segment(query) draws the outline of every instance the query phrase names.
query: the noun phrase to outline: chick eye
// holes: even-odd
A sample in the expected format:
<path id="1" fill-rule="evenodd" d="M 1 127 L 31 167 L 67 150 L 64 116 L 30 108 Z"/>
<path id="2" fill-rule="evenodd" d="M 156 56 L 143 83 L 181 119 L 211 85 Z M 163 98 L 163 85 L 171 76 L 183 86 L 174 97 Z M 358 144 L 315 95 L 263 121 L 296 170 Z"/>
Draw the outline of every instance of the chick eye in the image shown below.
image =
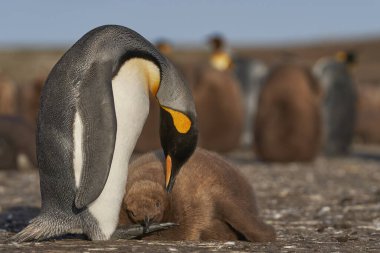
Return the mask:
<path id="1" fill-rule="evenodd" d="M 135 216 L 135 215 L 133 211 L 128 210 L 129 215 L 133 216 L 134 218 Z"/>
<path id="2" fill-rule="evenodd" d="M 156 207 L 159 208 L 160 206 L 160 202 L 158 200 L 156 203 Z"/>

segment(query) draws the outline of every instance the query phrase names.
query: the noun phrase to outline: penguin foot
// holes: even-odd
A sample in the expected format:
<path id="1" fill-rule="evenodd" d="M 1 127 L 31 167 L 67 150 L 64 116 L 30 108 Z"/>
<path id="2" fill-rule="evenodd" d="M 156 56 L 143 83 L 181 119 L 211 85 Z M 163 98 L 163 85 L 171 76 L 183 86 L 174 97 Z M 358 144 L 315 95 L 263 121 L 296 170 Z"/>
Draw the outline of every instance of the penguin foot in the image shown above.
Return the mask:
<path id="1" fill-rule="evenodd" d="M 119 226 L 111 237 L 111 240 L 126 239 L 131 239 L 139 237 L 142 237 L 154 232 L 168 229 L 175 226 L 179 226 L 177 225 L 179 224 L 167 222 L 169 223 L 162 223 L 150 224 L 149 227 L 148 227 L 138 224 L 127 226 Z"/>
<path id="2" fill-rule="evenodd" d="M 32 241 L 39 241 L 46 240 L 50 238 L 57 237 L 68 233 L 76 228 L 76 223 L 70 219 L 62 215 L 50 214 L 43 214 L 45 215 L 40 215 L 30 221 L 29 225 L 21 231 L 13 236 L 6 241 L 11 242 L 18 243 Z"/>

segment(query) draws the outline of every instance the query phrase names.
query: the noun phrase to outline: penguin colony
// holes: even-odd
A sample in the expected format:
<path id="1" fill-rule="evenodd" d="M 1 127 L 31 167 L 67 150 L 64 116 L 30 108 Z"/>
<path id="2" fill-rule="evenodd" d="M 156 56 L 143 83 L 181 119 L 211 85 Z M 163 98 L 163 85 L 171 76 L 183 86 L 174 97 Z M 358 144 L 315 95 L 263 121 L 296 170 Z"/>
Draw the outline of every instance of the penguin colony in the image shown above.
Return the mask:
<path id="1" fill-rule="evenodd" d="M 174 66 L 140 35 L 125 27 L 108 24 L 90 31 L 69 49 L 51 71 L 42 90 L 41 101 L 30 98 L 27 120 L 33 127 L 16 117 L 0 117 L 0 156 L 12 159 L 0 159 L 0 168 L 17 167 L 17 158 L 20 153 L 26 155 L 32 163 L 40 168 L 42 207 L 40 215 L 11 240 L 17 241 L 42 240 L 68 233 L 82 233 L 92 240 L 106 240 L 128 234 L 128 229 L 117 227 L 120 214 L 120 224 L 142 223 L 153 230 L 155 226 L 152 222 L 178 222 L 180 226 L 147 236 L 146 239 L 227 240 L 271 241 L 276 237 L 273 229 L 258 218 L 253 191 L 240 175 L 220 157 L 201 149 L 194 152 L 198 136 L 198 120 L 200 130 L 199 145 L 220 152 L 235 150 L 240 143 L 245 147 L 254 146 L 257 156 L 262 160 L 283 162 L 311 160 L 318 154 L 321 138 L 324 152 L 328 155 L 347 154 L 353 137 L 357 94 L 347 66 L 351 58 L 340 55 L 339 60 L 320 61 L 315 66 L 314 73 L 322 87 L 322 93 L 317 83 L 308 71 L 292 64 L 277 65 L 267 74 L 265 65 L 250 60 L 233 63 L 232 58 L 223 49 L 223 41 L 213 38 L 214 52 L 188 85 Z M 15 86 L 5 79 L 0 81 L 0 115 L 15 115 L 17 110 Z M 195 200 L 185 193 L 198 186 L 203 197 L 209 192 L 207 186 L 213 178 L 219 179 L 215 192 L 206 203 L 199 197 L 188 217 L 178 215 L 180 207 Z M 134 150 L 143 152 L 157 148 L 161 144 L 164 156 L 149 154 L 132 163 L 130 175 L 139 175 L 128 179 L 125 197 L 124 193 L 128 170 L 126 167 Z M 238 220 L 229 207 L 234 204 L 234 211 L 249 209 L 253 215 L 242 214 L 247 220 Z M 37 126 L 37 148 L 34 144 L 33 119 L 39 106 Z M 230 191 L 233 201 L 221 202 L 220 189 Z M 203 177 L 205 185 L 191 185 L 185 178 Z M 136 184 L 145 178 L 155 183 L 153 188 L 146 188 L 144 183 Z M 43 82 L 36 82 L 33 98 L 38 97 Z M 155 209 L 140 209 L 142 203 L 154 203 Z M 222 215 L 221 220 L 211 220 L 214 214 Z M 132 216 L 131 201 L 137 203 Z M 224 172 L 232 173 L 226 182 Z M 160 198 L 158 206 L 151 196 Z M 201 223 L 188 222 L 195 217 Z M 138 198 L 150 192 L 147 198 Z M 217 167 L 226 169 L 222 174 Z M 244 201 L 249 206 L 240 207 Z M 322 119 L 319 113 L 322 104 Z M 198 212 L 209 214 L 200 216 Z M 142 172 L 147 169 L 151 174 Z"/>
<path id="2" fill-rule="evenodd" d="M 177 176 L 176 183 L 170 195 L 165 191 L 164 168 L 165 161 L 161 151 L 146 154 L 136 159 L 130 166 L 126 191 L 120 214 L 120 225 L 142 224 L 148 228 L 151 223 L 166 222 L 174 222 L 180 224 L 170 229 L 154 233 L 143 238 L 150 240 L 192 240 L 196 241 L 205 240 L 217 240 L 221 241 L 234 240 L 245 240 L 255 242 L 273 241 L 275 237 L 274 229 L 260 220 L 253 190 L 245 178 L 234 168 L 215 153 L 198 148 L 190 159 L 183 167 Z"/>

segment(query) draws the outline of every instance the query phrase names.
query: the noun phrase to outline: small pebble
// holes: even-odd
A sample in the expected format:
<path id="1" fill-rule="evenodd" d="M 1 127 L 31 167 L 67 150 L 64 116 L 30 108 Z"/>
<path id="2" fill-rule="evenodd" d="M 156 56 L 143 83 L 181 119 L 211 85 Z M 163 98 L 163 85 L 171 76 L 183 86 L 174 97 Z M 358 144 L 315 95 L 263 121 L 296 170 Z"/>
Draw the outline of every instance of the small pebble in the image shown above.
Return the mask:
<path id="1" fill-rule="evenodd" d="M 288 245 L 283 247 L 285 249 L 293 249 L 297 247 L 297 246 L 292 245 Z"/>
<path id="2" fill-rule="evenodd" d="M 317 214 L 318 216 L 322 216 L 326 214 L 331 211 L 331 208 L 329 206 L 325 206 L 323 207 L 319 210 Z"/>
<path id="3" fill-rule="evenodd" d="M 342 236 L 340 237 L 336 237 L 336 240 L 339 242 L 347 242 L 349 238 L 347 237 L 349 236 Z"/>

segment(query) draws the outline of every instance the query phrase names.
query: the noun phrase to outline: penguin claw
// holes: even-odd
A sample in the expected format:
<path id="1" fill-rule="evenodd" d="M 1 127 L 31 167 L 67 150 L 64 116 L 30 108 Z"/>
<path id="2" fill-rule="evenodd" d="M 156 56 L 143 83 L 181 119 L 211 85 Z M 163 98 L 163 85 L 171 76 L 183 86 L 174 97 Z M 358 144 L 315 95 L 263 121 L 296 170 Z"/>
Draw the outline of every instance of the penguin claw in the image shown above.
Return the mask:
<path id="1" fill-rule="evenodd" d="M 120 239 L 131 239 L 139 237 L 142 237 L 154 232 L 168 229 L 175 226 L 178 226 L 178 224 L 169 222 L 165 223 L 155 223 L 148 226 L 150 227 L 146 227 L 139 224 L 136 224 L 128 226 L 122 226 L 117 228 L 117 229 L 112 236 L 111 239 L 115 240 Z"/>

